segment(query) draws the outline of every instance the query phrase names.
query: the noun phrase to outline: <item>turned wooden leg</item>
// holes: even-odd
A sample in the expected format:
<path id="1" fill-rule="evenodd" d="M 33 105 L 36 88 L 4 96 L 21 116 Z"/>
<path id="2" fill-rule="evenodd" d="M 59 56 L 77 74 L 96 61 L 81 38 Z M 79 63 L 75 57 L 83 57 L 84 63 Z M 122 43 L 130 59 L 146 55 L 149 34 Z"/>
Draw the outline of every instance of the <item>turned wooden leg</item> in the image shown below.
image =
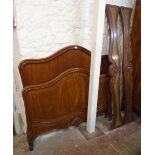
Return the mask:
<path id="1" fill-rule="evenodd" d="M 32 135 L 30 131 L 27 131 L 27 137 L 29 148 L 30 151 L 34 150 L 33 149 L 33 142 Z"/>
<path id="2" fill-rule="evenodd" d="M 124 93 L 123 92 L 124 96 L 123 95 L 125 106 L 125 113 L 124 120 L 123 120 L 125 124 L 131 122 L 132 120 L 132 96 L 133 82 L 132 69 L 133 71 L 132 62 L 132 56 L 133 58 L 131 47 L 130 29 L 130 19 L 132 10 L 131 8 L 121 7 L 121 11 L 120 12 L 122 20 L 123 26 L 123 68 L 123 75 Z"/>
<path id="3" fill-rule="evenodd" d="M 118 49 L 118 44 L 117 27 L 117 23 L 119 12 L 119 7 L 110 5 L 107 5 L 106 8 L 107 19 L 108 19 L 110 31 L 110 40 L 108 56 L 110 63 L 109 71 L 110 79 L 110 90 L 113 102 L 113 111 L 112 126 L 110 127 L 115 128 L 116 128 L 122 125 L 122 120 L 120 106 L 120 72 L 121 70 L 120 65 L 120 61 Z"/>

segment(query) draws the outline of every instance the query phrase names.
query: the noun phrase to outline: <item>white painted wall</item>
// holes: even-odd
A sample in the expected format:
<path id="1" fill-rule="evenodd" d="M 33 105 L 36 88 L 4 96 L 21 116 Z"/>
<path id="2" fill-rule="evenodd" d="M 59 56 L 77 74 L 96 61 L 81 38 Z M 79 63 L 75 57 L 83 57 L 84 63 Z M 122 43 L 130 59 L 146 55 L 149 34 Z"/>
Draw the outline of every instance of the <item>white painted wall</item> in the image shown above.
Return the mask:
<path id="1" fill-rule="evenodd" d="M 18 70 L 18 65 L 21 60 L 27 58 L 39 58 L 48 56 L 52 54 L 61 48 L 68 45 L 75 44 L 81 45 L 90 50 L 93 51 L 93 46 L 94 44 L 93 39 L 95 39 L 93 33 L 93 29 L 96 23 L 94 23 L 94 17 L 95 7 L 96 0 L 35 0 L 14 0 L 14 14 L 17 26 L 14 32 L 14 103 L 16 107 L 15 115 L 19 113 L 22 119 L 21 127 L 20 131 L 26 131 L 26 123 L 24 107 L 23 101 L 21 95 L 22 86 L 21 81 Z M 107 0 L 109 3 L 122 5 L 130 7 L 134 7 L 135 0 Z M 106 54 L 108 50 L 108 30 L 107 24 L 105 19 L 105 30 L 103 42 L 103 50 L 102 54 Z M 121 39 L 121 32 L 120 37 Z"/>

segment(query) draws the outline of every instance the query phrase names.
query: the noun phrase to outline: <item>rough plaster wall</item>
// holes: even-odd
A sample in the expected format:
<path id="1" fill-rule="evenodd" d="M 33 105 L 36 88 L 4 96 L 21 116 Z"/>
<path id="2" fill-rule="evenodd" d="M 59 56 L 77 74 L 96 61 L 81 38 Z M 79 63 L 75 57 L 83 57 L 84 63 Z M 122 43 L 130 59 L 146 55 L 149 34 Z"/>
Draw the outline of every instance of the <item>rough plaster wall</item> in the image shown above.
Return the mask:
<path id="1" fill-rule="evenodd" d="M 25 112 L 24 103 L 22 97 L 22 84 L 18 69 L 18 67 L 20 60 L 21 57 L 19 49 L 20 49 L 19 46 L 18 42 L 17 33 L 15 29 L 14 28 L 13 34 L 13 38 L 14 44 L 13 48 L 14 54 L 13 59 L 14 63 L 13 74 L 14 79 L 13 84 L 13 95 L 14 111 L 14 117 L 15 131 L 19 134 L 23 132 L 23 131 L 26 132 L 26 121 Z"/>
<path id="2" fill-rule="evenodd" d="M 47 56 L 53 53 L 63 47 L 72 44 L 77 44 L 85 46 L 87 48 L 91 49 L 92 26 L 93 22 L 92 20 L 94 10 L 93 6 L 95 1 L 93 0 L 53 0 L 39 0 L 35 1 L 31 0 L 15 0 L 15 8 L 17 27 L 17 34 L 20 47 L 20 53 L 23 59 L 26 58 L 35 58 Z"/>
<path id="3" fill-rule="evenodd" d="M 95 9 L 94 7 L 96 2 L 95 0 L 35 0 L 14 0 L 14 14 L 16 21 L 17 27 L 14 31 L 14 88 L 14 100 L 17 114 L 21 114 L 22 120 L 22 129 L 20 130 L 26 131 L 26 125 L 24 107 L 23 101 L 21 95 L 22 86 L 21 81 L 18 70 L 18 65 L 21 60 L 27 58 L 37 58 L 49 56 L 61 48 L 71 44 L 75 44 L 83 46 L 91 51 L 92 51 L 93 31 L 93 27 L 95 23 L 93 22 Z M 133 7 L 135 3 L 135 0 L 107 0 L 107 3 L 124 6 Z M 108 50 L 109 37 L 108 36 L 108 27 L 106 19 L 105 21 L 105 30 L 103 42 L 103 54 L 107 54 Z M 122 32 L 119 28 L 120 43 L 122 40 Z M 118 49 L 122 49 L 121 45 Z"/>

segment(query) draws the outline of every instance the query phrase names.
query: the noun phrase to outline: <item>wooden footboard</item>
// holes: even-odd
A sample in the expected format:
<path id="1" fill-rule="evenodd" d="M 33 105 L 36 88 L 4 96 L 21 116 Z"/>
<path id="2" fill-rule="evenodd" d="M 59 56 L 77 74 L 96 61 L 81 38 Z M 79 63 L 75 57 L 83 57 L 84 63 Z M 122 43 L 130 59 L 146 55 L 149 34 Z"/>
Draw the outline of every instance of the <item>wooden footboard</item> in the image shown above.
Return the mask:
<path id="1" fill-rule="evenodd" d="M 65 128 L 71 125 L 77 125 L 87 120 L 87 115 L 88 96 L 89 84 L 90 56 L 90 51 L 82 47 L 78 46 L 69 46 L 59 51 L 55 54 L 51 56 L 46 58 L 33 60 L 31 59 L 22 61 L 19 66 L 19 69 L 23 85 L 23 97 L 25 106 L 27 121 L 27 134 L 29 146 L 31 151 L 33 148 L 33 142 L 36 137 L 41 134 L 54 129 L 60 129 Z M 107 111 L 108 97 L 108 81 L 109 79 L 107 74 L 108 70 L 108 60 L 107 56 L 102 56 L 101 71 L 99 90 L 97 114 L 99 115 Z"/>

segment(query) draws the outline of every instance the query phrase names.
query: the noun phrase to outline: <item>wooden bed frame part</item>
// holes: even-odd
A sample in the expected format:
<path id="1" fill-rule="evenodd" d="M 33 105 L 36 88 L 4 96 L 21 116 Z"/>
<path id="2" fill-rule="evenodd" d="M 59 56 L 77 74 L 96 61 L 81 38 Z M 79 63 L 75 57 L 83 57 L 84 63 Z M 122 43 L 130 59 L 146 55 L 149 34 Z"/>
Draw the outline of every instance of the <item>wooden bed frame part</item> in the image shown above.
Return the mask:
<path id="1" fill-rule="evenodd" d="M 27 136 L 30 150 L 33 150 L 33 142 L 35 138 L 41 134 L 49 131 L 53 129 L 60 129 L 65 128 L 72 125 L 78 125 L 82 122 L 86 121 L 87 117 L 88 96 L 89 84 L 89 77 L 91 53 L 90 51 L 80 46 L 73 45 L 64 48 L 60 50 L 54 54 L 48 57 L 40 59 L 29 59 L 25 60 L 20 63 L 19 68 L 23 86 L 23 93 L 22 91 L 24 101 L 27 121 Z M 109 64 L 107 55 L 103 55 L 101 59 L 101 69 L 99 85 L 97 115 L 100 115 L 104 113 L 108 114 L 110 118 L 111 115 L 108 109 L 109 95 L 109 85 L 108 68 Z"/>

